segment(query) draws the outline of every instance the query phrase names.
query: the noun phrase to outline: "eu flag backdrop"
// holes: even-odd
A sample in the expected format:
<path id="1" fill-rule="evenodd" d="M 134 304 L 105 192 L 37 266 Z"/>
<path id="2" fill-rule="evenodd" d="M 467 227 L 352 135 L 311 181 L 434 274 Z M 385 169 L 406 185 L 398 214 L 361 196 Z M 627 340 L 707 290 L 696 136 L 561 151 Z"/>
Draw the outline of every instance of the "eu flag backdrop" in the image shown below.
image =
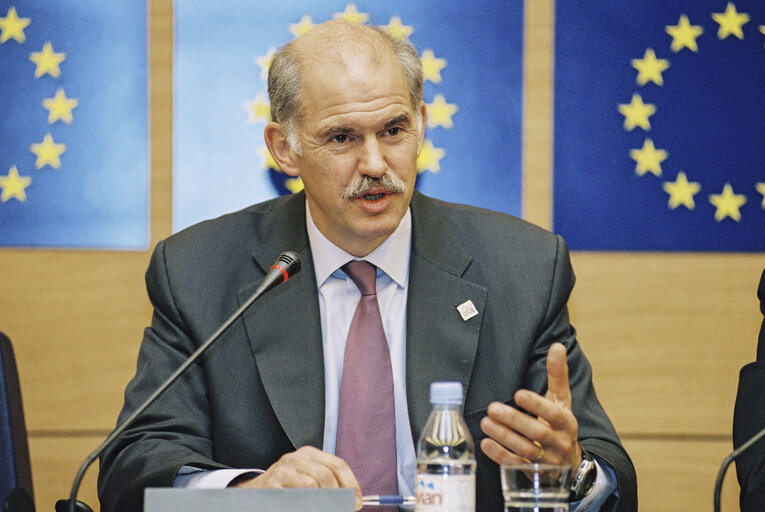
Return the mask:
<path id="1" fill-rule="evenodd" d="M 380 25 L 402 37 L 408 37 L 420 53 L 425 69 L 425 99 L 430 119 L 420 160 L 417 188 L 425 193 L 446 200 L 472 204 L 517 215 L 521 213 L 521 117 L 523 0 L 477 0 L 470 2 L 414 1 L 292 1 L 288 2 L 229 0 L 210 2 L 179 0 L 175 2 L 176 27 L 174 117 L 173 229 L 178 230 L 193 223 L 303 188 L 300 181 L 289 179 L 269 162 L 262 131 L 269 118 L 266 79 L 271 52 L 311 26 L 337 17 Z"/>
<path id="2" fill-rule="evenodd" d="M 87 2 L 79 0 L 35 1 L 0 1 L 0 246 L 144 249 L 148 244 L 148 186 L 149 180 L 147 126 L 147 15 L 145 2 Z"/>
<path id="3" fill-rule="evenodd" d="M 554 229 L 565 237 L 572 249 L 589 250 L 721 251 L 765 251 L 765 4 L 761 1 L 685 1 L 643 0 L 636 2 L 603 0 L 582 5 L 578 2 L 556 1 L 554 171 Z"/>

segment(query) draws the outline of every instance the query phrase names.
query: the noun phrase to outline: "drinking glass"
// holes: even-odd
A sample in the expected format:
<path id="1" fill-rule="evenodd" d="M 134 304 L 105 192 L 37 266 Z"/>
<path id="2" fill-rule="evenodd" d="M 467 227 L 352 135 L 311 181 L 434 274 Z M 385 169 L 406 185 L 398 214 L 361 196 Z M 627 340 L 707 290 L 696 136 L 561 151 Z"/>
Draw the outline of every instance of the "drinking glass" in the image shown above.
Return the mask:
<path id="1" fill-rule="evenodd" d="M 571 466 L 540 463 L 527 463 L 525 464 L 501 465 L 500 470 L 501 481 L 506 512 L 569 512 L 569 493 Z"/>

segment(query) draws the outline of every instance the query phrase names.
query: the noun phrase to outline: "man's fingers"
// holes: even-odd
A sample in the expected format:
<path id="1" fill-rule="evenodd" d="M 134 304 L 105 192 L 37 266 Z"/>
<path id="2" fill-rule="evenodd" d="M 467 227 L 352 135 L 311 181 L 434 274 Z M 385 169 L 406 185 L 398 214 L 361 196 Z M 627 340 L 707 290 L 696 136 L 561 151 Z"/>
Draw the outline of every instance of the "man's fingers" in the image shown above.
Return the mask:
<path id="1" fill-rule="evenodd" d="M 307 451 L 311 460 L 329 470 L 326 474 L 321 470 L 321 474 L 332 480 L 331 484 L 328 483 L 326 487 L 334 486 L 338 487 L 355 489 L 356 499 L 355 498 L 357 511 L 362 507 L 363 501 L 362 492 L 355 476 L 349 466 L 343 459 L 313 447 L 307 446 L 299 449 L 298 452 L 303 451 Z"/>
<path id="2" fill-rule="evenodd" d="M 313 447 L 302 447 L 296 451 L 284 455 L 264 473 L 253 480 L 246 482 L 244 486 L 266 488 L 354 488 L 356 495 L 356 506 L 357 510 L 361 508 L 362 496 L 358 482 L 349 466 L 340 458 Z"/>
<path id="3" fill-rule="evenodd" d="M 506 425 L 490 417 L 484 417 L 481 422 L 481 429 L 489 438 L 482 441 L 481 447 L 490 450 L 487 455 L 498 463 L 516 463 L 524 460 L 539 461 L 544 453 L 540 443 L 535 443 L 529 438 L 519 433 Z"/>
<path id="4" fill-rule="evenodd" d="M 536 414 L 542 413 L 538 418 L 525 414 L 505 404 L 495 402 L 489 405 L 487 412 L 488 416 L 481 420 L 481 430 L 497 444 L 486 443 L 486 448 L 492 451 L 486 454 L 493 460 L 500 463 L 519 462 L 513 457 L 508 458 L 510 454 L 522 459 L 533 461 L 560 462 L 566 459 L 572 448 L 572 439 L 576 439 L 576 421 L 571 412 L 553 404 L 548 400 L 532 392 L 521 390 L 516 395 L 516 403 L 530 411 L 534 410 Z M 502 454 L 502 446 L 509 454 Z M 484 442 L 480 447 L 484 449 Z"/>
<path id="5" fill-rule="evenodd" d="M 550 396 L 543 397 L 527 390 L 520 390 L 514 395 L 514 399 L 517 405 L 536 417 L 542 424 L 554 430 L 570 431 L 576 421 L 569 407 L 554 402 Z M 529 432 L 536 440 L 544 441 L 538 437 L 543 434 L 540 432 Z"/>
<path id="6" fill-rule="evenodd" d="M 495 402 L 489 405 L 486 416 L 481 422 L 481 429 L 490 437 L 481 441 L 481 449 L 495 462 L 505 464 L 528 460 L 558 463 L 565 462 L 575 466 L 581 462 L 581 452 L 578 442 L 578 423 L 572 412 L 572 400 L 569 382 L 566 347 L 560 343 L 553 343 L 549 348 L 546 363 L 548 382 L 548 390 L 544 397 L 528 390 L 518 390 L 514 396 L 515 404 L 529 413 L 525 414 L 505 404 Z"/>
<path id="7" fill-rule="evenodd" d="M 541 423 L 537 419 L 514 408 L 505 404 L 496 402 L 489 405 L 487 412 L 488 415 L 481 424 L 482 429 L 486 434 L 507 446 L 510 441 L 514 440 L 515 435 L 524 439 L 537 439 L 545 434 L 549 430 L 547 426 Z M 506 443 L 503 436 L 508 438 Z"/>
<path id="8" fill-rule="evenodd" d="M 491 438 L 486 438 L 480 441 L 480 449 L 491 459 L 498 464 L 520 464 L 526 462 L 525 459 L 511 452 Z"/>
<path id="9" fill-rule="evenodd" d="M 548 351 L 546 363 L 548 376 L 548 390 L 546 397 L 562 407 L 571 408 L 571 397 L 568 374 L 567 355 L 565 346 L 560 343 L 553 343 Z"/>

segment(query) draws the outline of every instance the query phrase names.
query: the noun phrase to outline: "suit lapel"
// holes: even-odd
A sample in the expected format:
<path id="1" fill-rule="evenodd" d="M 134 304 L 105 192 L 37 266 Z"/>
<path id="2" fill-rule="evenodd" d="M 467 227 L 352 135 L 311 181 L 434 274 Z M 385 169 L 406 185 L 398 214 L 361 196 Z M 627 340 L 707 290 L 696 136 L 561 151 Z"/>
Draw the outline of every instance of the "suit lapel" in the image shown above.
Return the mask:
<path id="1" fill-rule="evenodd" d="M 407 310 L 407 367 L 406 371 L 408 408 L 414 440 L 419 438 L 430 410 L 429 387 L 432 381 L 459 381 L 467 391 L 475 359 L 487 296 L 486 288 L 462 278 L 472 260 L 467 250 L 457 241 L 451 239 L 445 231 L 435 205 L 425 205 L 430 199 L 416 193 L 412 200 L 413 232 Z M 479 314 L 465 320 L 456 307 L 470 300 Z"/>
<path id="2" fill-rule="evenodd" d="M 297 194 L 286 200 L 283 208 L 276 208 L 256 222 L 254 238 L 261 241 L 252 255 L 264 275 L 282 251 L 293 250 L 301 256 L 302 271 L 287 282 L 273 289 L 245 313 L 244 320 L 261 380 L 275 413 L 288 437 L 296 448 L 305 445 L 322 446 L 324 424 L 324 368 L 320 317 L 314 267 L 305 229 L 304 194 Z M 461 382 L 467 391 L 476 354 L 487 294 L 486 289 L 462 277 L 472 261 L 470 254 L 459 242 L 449 238 L 440 221 L 437 207 L 419 193 L 415 193 L 412 202 L 413 228 L 407 309 L 406 373 L 408 406 L 413 438 L 418 439 L 429 414 L 429 387 L 431 382 L 448 380 Z M 464 320 L 456 307 L 470 300 L 479 314 Z M 258 287 L 259 280 L 242 289 L 239 295 L 241 303 Z"/>
<path id="3" fill-rule="evenodd" d="M 253 254 L 256 263 L 265 274 L 282 251 L 292 250 L 300 254 L 302 267 L 300 272 L 253 304 L 244 317 L 246 328 L 261 380 L 272 407 L 283 429 L 295 447 L 311 445 L 321 448 L 323 440 L 324 406 L 324 376 L 323 351 L 317 289 L 312 259 L 305 229 L 304 194 L 298 194 L 288 199 L 284 208 L 278 208 L 275 213 L 265 215 L 258 223 L 257 229 L 260 242 Z M 243 302 L 257 288 L 258 282 L 245 287 L 238 295 Z"/>

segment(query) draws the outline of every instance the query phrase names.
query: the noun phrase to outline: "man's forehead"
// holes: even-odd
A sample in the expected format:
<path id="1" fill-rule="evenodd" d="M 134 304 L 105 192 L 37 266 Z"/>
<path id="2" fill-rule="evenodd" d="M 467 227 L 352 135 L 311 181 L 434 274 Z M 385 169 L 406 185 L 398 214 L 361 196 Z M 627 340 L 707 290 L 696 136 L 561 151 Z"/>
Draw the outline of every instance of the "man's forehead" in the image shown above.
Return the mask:
<path id="1" fill-rule="evenodd" d="M 353 111 L 368 112 L 379 111 L 392 105 L 410 105 L 410 99 L 406 79 L 401 67 L 395 59 L 389 59 L 379 62 L 361 54 L 353 54 L 347 51 L 342 58 L 335 57 L 323 62 L 319 60 L 308 63 L 304 67 L 300 86 L 304 107 L 317 113 L 322 112 L 322 117 L 344 111 L 346 107 L 353 106 Z"/>

